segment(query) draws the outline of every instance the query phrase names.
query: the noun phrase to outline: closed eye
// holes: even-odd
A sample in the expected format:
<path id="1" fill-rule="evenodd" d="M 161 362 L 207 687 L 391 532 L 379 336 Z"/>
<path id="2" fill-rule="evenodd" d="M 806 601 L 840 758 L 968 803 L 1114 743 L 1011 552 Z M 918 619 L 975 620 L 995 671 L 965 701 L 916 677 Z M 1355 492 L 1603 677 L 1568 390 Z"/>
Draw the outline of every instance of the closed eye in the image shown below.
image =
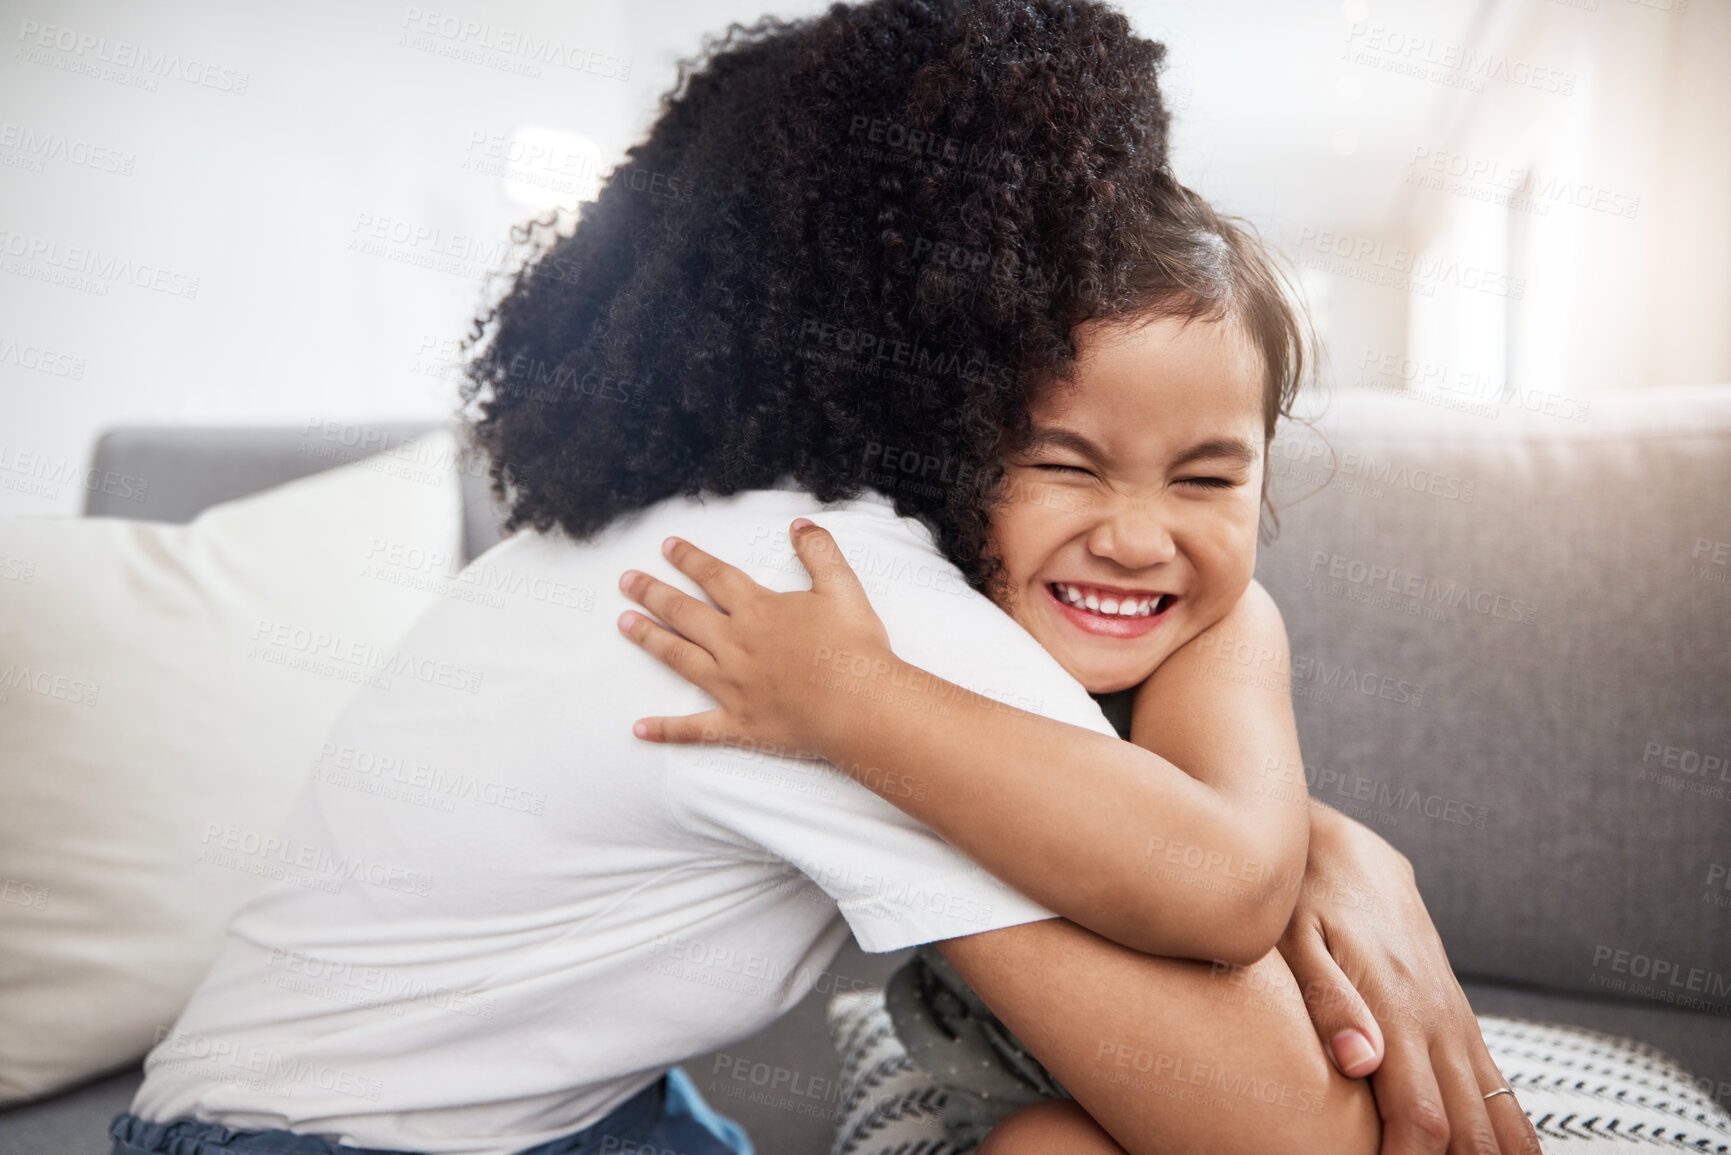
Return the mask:
<path id="1" fill-rule="evenodd" d="M 1078 466 L 1054 463 L 1036 463 L 1031 467 L 1039 470 L 1054 471 L 1064 471 L 1092 476 L 1091 471 Z"/>
<path id="2" fill-rule="evenodd" d="M 1196 485 L 1207 488 L 1230 488 L 1240 483 L 1224 478 L 1216 477 L 1192 477 L 1178 479 L 1180 483 Z"/>

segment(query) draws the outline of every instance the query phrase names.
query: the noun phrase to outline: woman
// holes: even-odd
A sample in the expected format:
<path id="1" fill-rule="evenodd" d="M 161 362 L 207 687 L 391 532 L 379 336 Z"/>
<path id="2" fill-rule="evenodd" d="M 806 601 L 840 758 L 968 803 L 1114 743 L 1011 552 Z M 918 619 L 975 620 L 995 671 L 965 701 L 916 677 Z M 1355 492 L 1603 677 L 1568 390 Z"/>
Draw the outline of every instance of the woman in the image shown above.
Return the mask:
<path id="1" fill-rule="evenodd" d="M 902 3 L 836 8 L 813 20 L 739 30 L 681 85 L 571 237 L 551 240 L 477 326 L 471 397 L 484 403 L 477 430 L 512 501 L 514 536 L 480 560 L 509 592 L 503 607 L 451 602 L 421 618 L 403 646 L 483 670 L 480 692 L 456 704 L 436 685 L 403 682 L 358 696 L 326 747 L 482 784 L 457 812 L 438 812 L 311 781 L 283 835 L 314 861 L 365 862 L 333 888 L 273 884 L 237 914 L 213 972 L 148 1061 L 146 1084 L 114 1129 L 118 1151 L 351 1149 L 475 1152 L 749 1149 L 669 1067 L 752 1033 L 801 998 L 850 930 L 870 950 L 1070 925 L 986 874 L 869 789 L 805 763 L 742 751 L 660 748 L 630 739 L 630 719 L 704 705 L 703 695 L 631 654 L 604 611 L 627 607 L 612 578 L 671 532 L 690 536 L 775 589 L 803 584 L 779 527 L 815 513 L 855 558 L 898 652 L 950 681 L 997 688 L 1051 716 L 1109 734 L 1096 706 L 1055 660 L 979 593 L 1002 432 L 1028 424 L 1024 381 L 1064 368 L 1075 320 L 1111 313 L 1133 271 L 1160 257 L 1153 190 L 1170 185 L 1155 74 L 1161 52 L 1095 4 Z M 1456 1074 L 1488 1060 L 1398 854 L 1343 818 L 1312 819 L 1306 892 L 1381 894 L 1376 912 L 1301 895 L 1282 948 L 1326 1039 L 1367 1044 L 1341 1056 L 1348 1075 L 1380 1062 L 1377 1103 L 1388 1143 L 1480 1129 Z M 1421 1021 L 1369 1014 L 1368 1001 L 1426 1010 Z M 987 943 L 978 974 L 1016 962 Z M 537 812 L 504 806 L 505 798 L 545 797 Z M 875 784 L 913 797 L 918 781 Z"/>

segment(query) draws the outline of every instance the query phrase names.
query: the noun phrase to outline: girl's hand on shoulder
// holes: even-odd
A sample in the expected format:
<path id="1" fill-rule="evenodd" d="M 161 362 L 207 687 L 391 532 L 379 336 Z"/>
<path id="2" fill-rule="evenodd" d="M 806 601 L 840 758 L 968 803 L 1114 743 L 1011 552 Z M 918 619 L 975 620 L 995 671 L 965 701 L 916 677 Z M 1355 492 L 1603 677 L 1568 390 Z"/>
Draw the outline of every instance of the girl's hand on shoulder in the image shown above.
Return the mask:
<path id="1" fill-rule="evenodd" d="M 656 616 L 628 611 L 619 618 L 620 631 L 676 673 L 717 700 L 714 708 L 692 716 L 640 718 L 632 728 L 639 737 L 658 742 L 748 744 L 802 755 L 824 752 L 828 727 L 837 724 L 855 671 L 889 670 L 894 658 L 888 635 L 831 534 L 804 518 L 794 520 L 789 534 L 796 553 L 813 580 L 810 591 L 774 593 L 735 567 L 676 537 L 663 542 L 663 554 L 715 602 L 713 607 L 639 571 L 627 571 L 620 580 L 622 592 Z"/>

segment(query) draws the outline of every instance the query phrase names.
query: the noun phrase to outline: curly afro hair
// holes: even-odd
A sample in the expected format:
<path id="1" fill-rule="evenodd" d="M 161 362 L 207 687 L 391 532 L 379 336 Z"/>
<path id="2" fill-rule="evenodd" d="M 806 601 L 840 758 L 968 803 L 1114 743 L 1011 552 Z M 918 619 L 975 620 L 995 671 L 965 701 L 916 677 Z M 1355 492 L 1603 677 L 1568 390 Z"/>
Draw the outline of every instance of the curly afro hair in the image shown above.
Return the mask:
<path id="1" fill-rule="evenodd" d="M 1240 320 L 1265 354 L 1267 435 L 1289 410 L 1306 360 L 1299 317 L 1254 238 L 1176 182 L 1166 164 L 1168 120 L 1157 81 L 1165 46 L 1133 35 L 1125 16 L 1094 0 L 872 0 L 801 20 L 734 24 L 681 69 L 646 140 L 631 149 L 567 233 L 550 216 L 516 234 L 532 247 L 499 301 L 473 322 L 462 402 L 479 410 L 471 435 L 490 458 L 494 489 L 509 507 L 508 525 L 589 538 L 619 516 L 671 496 L 765 488 L 788 475 L 822 502 L 847 499 L 869 486 L 891 496 L 899 514 L 919 518 L 976 589 L 993 594 L 999 567 L 988 542 L 989 517 L 1001 495 L 1003 449 L 1027 442 L 1029 390 L 1074 379 L 1073 327 L 1085 320 L 1173 315 Z"/>

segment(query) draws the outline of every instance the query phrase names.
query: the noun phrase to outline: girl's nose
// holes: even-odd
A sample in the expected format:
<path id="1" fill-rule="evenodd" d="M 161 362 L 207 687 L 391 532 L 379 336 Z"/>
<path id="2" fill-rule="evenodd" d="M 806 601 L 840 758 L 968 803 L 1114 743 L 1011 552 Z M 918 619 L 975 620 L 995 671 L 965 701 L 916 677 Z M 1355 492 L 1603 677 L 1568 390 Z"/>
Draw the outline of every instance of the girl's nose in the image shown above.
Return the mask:
<path id="1" fill-rule="evenodd" d="M 1177 555 L 1175 539 L 1158 509 L 1126 502 L 1101 519 L 1089 534 L 1088 545 L 1091 552 L 1130 570 L 1146 569 L 1172 560 Z"/>

